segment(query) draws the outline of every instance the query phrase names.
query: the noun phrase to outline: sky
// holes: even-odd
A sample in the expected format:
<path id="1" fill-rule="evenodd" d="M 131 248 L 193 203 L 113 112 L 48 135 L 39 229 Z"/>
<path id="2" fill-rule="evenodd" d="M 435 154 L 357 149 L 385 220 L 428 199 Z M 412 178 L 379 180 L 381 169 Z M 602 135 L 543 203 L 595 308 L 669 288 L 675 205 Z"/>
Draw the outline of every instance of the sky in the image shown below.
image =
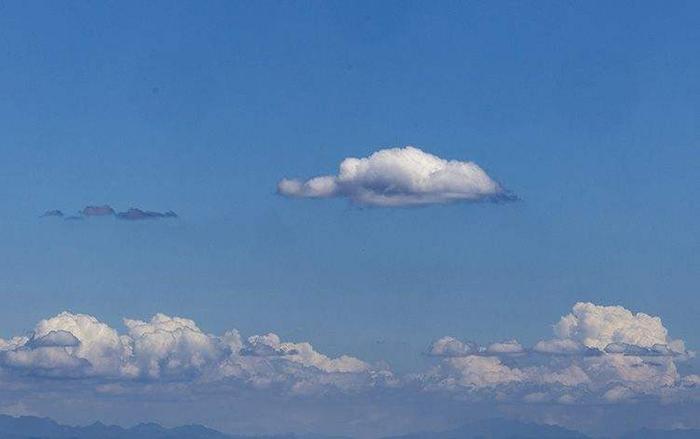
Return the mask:
<path id="1" fill-rule="evenodd" d="M 221 365 L 223 351 L 246 352 L 257 344 L 246 337 L 273 332 L 284 342 L 311 343 L 315 351 L 340 361 L 320 367 L 312 357 L 294 362 L 332 374 L 358 373 L 396 420 L 410 408 L 396 401 L 416 400 L 414 409 L 427 404 L 415 387 L 429 387 L 437 375 L 505 362 L 505 383 L 530 381 L 529 362 L 550 364 L 551 359 L 512 360 L 478 354 L 430 355 L 445 336 L 482 345 L 515 338 L 530 353 L 539 341 L 556 338 L 602 352 L 613 341 L 647 349 L 682 339 L 686 345 L 663 357 L 665 375 L 694 376 L 691 351 L 700 347 L 698 279 L 700 275 L 699 181 L 700 35 L 698 3 L 613 2 L 155 2 L 1 2 L 0 16 L 0 340 L 30 334 L 23 344 L 2 348 L 25 356 L 4 355 L 0 385 L 21 382 L 29 388 L 51 375 L 56 394 L 75 391 L 84 405 L 78 415 L 15 390 L 0 405 L 77 422 L 101 418 L 118 404 L 95 397 L 95 379 L 138 376 L 150 386 L 154 364 L 166 364 L 137 354 L 109 367 L 79 349 L 88 345 L 70 316 L 57 319 L 62 340 L 35 344 L 41 321 L 66 312 L 91 316 L 129 338 L 123 349 L 133 350 L 142 334 L 123 324 L 123 318 L 146 322 L 159 313 L 193 320 L 202 333 L 193 337 L 204 344 L 208 333 L 220 338 L 189 366 Z M 615 334 L 557 333 L 555 325 L 580 302 L 619 307 L 661 318 L 662 328 L 633 319 Z M 178 216 L 131 221 L 80 213 L 85 207 L 106 205 L 121 213 L 133 208 Z M 306 411 L 278 428 L 332 429 L 344 423 L 298 422 L 321 414 L 317 395 Z M 416 163 L 430 163 L 445 172 L 426 186 L 412 187 Z M 192 419 L 227 429 L 260 430 L 253 424 L 222 425 L 222 414 Z M 347 158 L 366 158 L 367 172 L 349 175 L 339 168 Z M 446 425 L 463 415 L 463 406 L 431 394 L 456 414 L 424 425 Z M 400 383 L 390 392 L 376 389 L 378 371 L 390 373 Z M 56 378 L 77 374 L 91 382 L 77 392 Z M 269 389 L 258 392 L 246 388 L 253 408 L 270 403 Z M 125 403 L 111 420 L 127 423 L 138 419 Z M 222 351 L 223 334 L 235 328 L 243 338 Z M 358 413 L 369 408 L 363 391 L 354 391 Z M 320 190 L 303 184 L 315 176 L 329 176 Z M 246 355 L 235 366 L 258 378 Z M 576 350 L 584 372 L 596 359 Z M 57 359 L 66 350 L 70 356 L 60 367 L 36 358 Z M 347 371 L 343 354 L 366 364 Z M 610 308 L 591 309 L 615 321 L 621 317 Z M 524 403 L 508 406 L 517 413 L 535 411 Z M 350 433 L 373 435 L 379 430 L 369 425 Z M 150 413 L 167 423 L 171 410 Z M 469 381 L 469 389 L 500 386 Z M 64 217 L 41 215 L 60 208 Z"/>

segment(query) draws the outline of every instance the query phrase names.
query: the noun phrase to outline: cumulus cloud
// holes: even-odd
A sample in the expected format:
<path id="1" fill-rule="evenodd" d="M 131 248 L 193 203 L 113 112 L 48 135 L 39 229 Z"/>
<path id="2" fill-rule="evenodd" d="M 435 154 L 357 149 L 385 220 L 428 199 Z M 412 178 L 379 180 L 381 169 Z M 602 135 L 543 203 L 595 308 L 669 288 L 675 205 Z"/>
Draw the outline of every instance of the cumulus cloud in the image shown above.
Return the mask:
<path id="1" fill-rule="evenodd" d="M 563 317 L 555 326 L 555 333 L 560 339 L 578 342 L 588 348 L 604 350 L 610 345 L 634 347 L 657 350 L 666 348 L 670 351 L 678 353 L 686 352 L 682 341 L 669 339 L 667 330 L 663 325 L 660 318 L 651 316 L 641 312 L 635 314 L 620 306 L 601 306 L 590 303 L 577 303 L 570 314 Z"/>
<path id="2" fill-rule="evenodd" d="M 428 373 L 425 377 L 429 387 L 453 390 L 460 388 L 475 389 L 487 388 L 515 382 L 520 382 L 526 379 L 526 373 L 518 368 L 512 368 L 504 364 L 498 358 L 473 355 L 447 359 L 435 369 Z"/>
<path id="3" fill-rule="evenodd" d="M 431 345 L 428 351 L 428 355 L 439 357 L 458 357 L 470 355 L 475 355 L 480 353 L 481 349 L 476 343 L 468 341 L 462 341 L 450 336 L 446 336 L 434 341 Z"/>
<path id="4" fill-rule="evenodd" d="M 346 158 L 340 164 L 338 174 L 315 177 L 307 180 L 283 179 L 278 184 L 278 192 L 285 196 L 303 198 L 315 198 L 348 197 L 354 204 L 387 207 L 421 205 L 462 201 L 506 201 L 516 199 L 475 163 L 466 161 L 446 160 L 411 146 L 402 148 L 382 149 L 364 158 Z"/>
<path id="5" fill-rule="evenodd" d="M 97 392 L 122 394 L 144 386 L 176 386 L 171 388 L 238 392 L 242 390 L 299 396 L 339 394 L 345 395 L 391 389 L 425 397 L 447 394 L 451 398 L 534 403 L 546 401 L 551 404 L 621 403 L 652 398 L 667 400 L 700 399 L 700 379 L 697 374 L 683 374 L 678 367 L 678 362 L 688 360 L 692 353 L 685 350 L 682 341 L 671 338 L 659 318 L 617 307 L 579 303 L 554 326 L 554 338 L 538 342 L 528 349 L 514 339 L 481 345 L 451 337 L 443 337 L 434 341 L 426 352 L 434 364 L 424 371 L 398 378 L 386 365 L 369 363 L 349 355 L 330 356 L 318 351 L 308 342 L 285 341 L 274 332 L 243 337 L 234 328 L 219 335 L 205 332 L 192 319 L 158 314 L 148 319 L 124 319 L 122 332 L 89 315 L 64 312 L 39 322 L 29 334 L 0 341 L 0 377 L 30 377 L 71 378 L 73 382 L 91 382 Z"/>
<path id="6" fill-rule="evenodd" d="M 523 346 L 516 340 L 510 340 L 506 341 L 493 343 L 486 348 L 486 353 L 491 354 L 520 354 L 525 352 Z"/>
<path id="7" fill-rule="evenodd" d="M 363 361 L 348 355 L 332 358 L 317 351 L 307 342 L 297 343 L 282 341 L 277 334 L 253 335 L 243 342 L 237 331 L 231 330 L 219 336 L 205 333 L 190 319 L 157 314 L 149 320 L 124 319 L 126 334 L 119 334 L 117 330 L 88 315 L 63 312 L 54 317 L 40 321 L 29 336 L 0 341 L 0 367 L 27 375 L 79 378 L 102 378 L 113 380 L 193 383 L 232 380 L 255 387 L 281 386 L 292 392 L 308 393 L 331 388 L 348 390 L 393 381 L 393 374 L 386 369 L 372 367 Z"/>
<path id="8" fill-rule="evenodd" d="M 686 350 L 683 341 L 671 339 L 660 318 L 642 313 L 634 313 L 620 306 L 602 306 L 589 303 L 579 303 L 554 326 L 555 338 L 538 342 L 530 349 L 523 348 L 517 341 L 494 343 L 485 348 L 450 337 L 444 337 L 431 344 L 430 354 L 445 359 L 419 379 L 428 390 L 438 389 L 471 393 L 492 390 L 493 397 L 518 399 L 532 402 L 540 396 L 548 401 L 561 401 L 567 405 L 580 400 L 597 400 L 605 402 L 622 402 L 644 397 L 668 398 L 672 395 L 680 396 L 686 388 L 691 388 L 697 383 L 696 375 L 681 376 L 675 363 L 692 357 L 693 353 Z"/>
<path id="9" fill-rule="evenodd" d="M 525 352 L 523 346 L 516 340 L 510 340 L 492 343 L 485 347 L 473 341 L 463 341 L 450 336 L 446 336 L 434 341 L 430 346 L 426 355 L 437 357 L 461 357 L 473 355 L 517 355 Z"/>

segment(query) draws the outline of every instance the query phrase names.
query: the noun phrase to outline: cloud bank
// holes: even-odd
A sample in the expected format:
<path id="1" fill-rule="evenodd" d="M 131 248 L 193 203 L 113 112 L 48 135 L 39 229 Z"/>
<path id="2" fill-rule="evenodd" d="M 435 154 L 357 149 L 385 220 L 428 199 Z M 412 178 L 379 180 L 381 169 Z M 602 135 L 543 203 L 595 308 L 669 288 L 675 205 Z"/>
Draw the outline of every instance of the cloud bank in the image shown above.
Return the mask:
<path id="1" fill-rule="evenodd" d="M 357 358 L 346 355 L 332 358 L 318 352 L 307 342 L 296 343 L 283 341 L 274 333 L 252 336 L 244 340 L 235 329 L 218 336 L 205 333 L 190 319 L 157 314 L 147 321 L 124 319 L 126 330 L 124 334 L 89 315 L 63 312 L 37 324 L 30 336 L 16 337 L 10 340 L 0 340 L 0 366 L 20 375 L 59 378 L 103 378 L 112 381 L 134 381 L 198 383 L 233 380 L 257 388 L 277 386 L 291 393 L 308 393 L 332 388 L 349 390 L 371 385 L 382 380 L 388 382 L 394 378 L 390 371 L 375 368 Z"/>
<path id="2" fill-rule="evenodd" d="M 254 399 L 258 410 L 274 405 L 285 414 L 292 400 L 295 407 L 314 407 L 295 415 L 309 423 L 310 413 L 327 415 L 333 404 L 336 425 L 354 422 L 352 417 L 381 412 L 372 428 L 388 428 L 409 417 L 421 425 L 411 410 L 425 411 L 427 406 L 442 410 L 454 410 L 458 413 L 488 404 L 490 414 L 501 405 L 526 413 L 527 408 L 547 403 L 547 413 L 562 413 L 558 423 L 573 427 L 595 413 L 594 407 L 604 407 L 604 412 L 636 404 L 651 404 L 655 407 L 697 407 L 700 403 L 700 375 L 691 372 L 693 352 L 686 350 L 683 341 L 670 337 L 660 318 L 642 313 L 634 313 L 622 307 L 578 303 L 553 326 L 553 337 L 525 347 L 515 339 L 484 344 L 444 336 L 433 342 L 425 353 L 430 364 L 418 371 L 400 376 L 382 362 L 374 364 L 348 354 L 333 356 L 320 352 L 308 341 L 287 341 L 274 332 L 243 337 L 235 328 L 217 335 L 204 332 L 193 320 L 158 313 L 146 320 L 124 318 L 121 331 L 89 315 L 67 312 L 39 321 L 30 333 L 0 340 L 0 385 L 10 404 L 35 398 L 36 403 L 81 393 L 87 402 L 114 397 L 125 401 L 170 404 L 183 395 L 195 395 L 201 405 L 221 406 L 234 399 L 242 410 Z M 105 404 L 112 411 L 114 399 Z M 542 409 L 530 413 L 540 416 Z"/>
<path id="3" fill-rule="evenodd" d="M 346 158 L 340 164 L 338 174 L 315 177 L 307 180 L 283 179 L 278 184 L 278 193 L 285 196 L 299 198 L 319 198 L 346 197 L 356 204 L 361 205 L 388 207 L 410 206 L 448 203 L 462 201 L 472 202 L 483 201 L 511 201 L 516 198 L 504 189 L 475 163 L 466 161 L 446 160 L 411 146 L 401 148 L 382 149 L 365 158 Z"/>
<path id="4" fill-rule="evenodd" d="M 683 340 L 671 339 L 660 318 L 641 313 L 634 313 L 620 306 L 601 306 L 590 303 L 578 303 L 554 327 L 555 338 L 537 342 L 531 349 L 525 349 L 515 340 L 483 347 L 451 337 L 440 338 L 431 345 L 428 355 L 444 358 L 441 363 L 418 378 L 426 389 L 465 393 L 526 402 L 549 402 L 563 404 L 601 402 L 617 402 L 653 398 L 666 400 L 698 395 L 694 388 L 694 375 L 681 376 L 676 365 L 693 357 L 694 353 L 686 350 Z"/>

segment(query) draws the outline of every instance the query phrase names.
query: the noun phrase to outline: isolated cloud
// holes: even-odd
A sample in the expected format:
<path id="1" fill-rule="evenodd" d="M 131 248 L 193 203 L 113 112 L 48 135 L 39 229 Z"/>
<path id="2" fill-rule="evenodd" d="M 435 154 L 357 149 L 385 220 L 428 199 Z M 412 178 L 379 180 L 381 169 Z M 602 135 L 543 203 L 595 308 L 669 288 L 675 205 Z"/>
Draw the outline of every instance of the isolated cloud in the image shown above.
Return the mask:
<path id="1" fill-rule="evenodd" d="M 47 217 L 63 217 L 64 215 L 62 211 L 57 209 L 52 209 L 54 210 L 49 210 L 45 212 L 41 215 L 42 218 Z"/>
<path id="2" fill-rule="evenodd" d="M 111 206 L 107 205 L 102 205 L 100 206 L 88 206 L 84 207 L 80 213 L 85 217 L 100 216 L 111 216 L 115 214 L 115 210 Z"/>
<path id="3" fill-rule="evenodd" d="M 92 217 L 114 217 L 121 220 L 133 221 L 162 219 L 173 218 L 178 218 L 177 214 L 171 210 L 165 212 L 151 211 L 133 207 L 125 211 L 118 212 L 109 205 L 92 205 L 84 207 L 77 215 L 66 216 L 64 220 L 81 220 Z M 48 210 L 40 217 L 64 217 L 62 210 Z"/>
<path id="4" fill-rule="evenodd" d="M 171 211 L 164 212 L 146 211 L 136 208 L 131 208 L 124 212 L 120 212 L 116 214 L 117 218 L 124 220 L 141 220 L 152 219 L 173 218 L 177 218 L 177 214 L 175 212 Z"/>
<path id="5" fill-rule="evenodd" d="M 411 146 L 401 148 L 382 149 L 365 158 L 346 158 L 340 163 L 338 175 L 319 176 L 308 180 L 284 179 L 278 183 L 278 192 L 282 195 L 291 197 L 310 198 L 348 197 L 355 204 L 388 207 L 421 205 L 462 201 L 513 200 L 513 195 L 507 192 L 480 167 L 472 162 L 443 159 Z"/>

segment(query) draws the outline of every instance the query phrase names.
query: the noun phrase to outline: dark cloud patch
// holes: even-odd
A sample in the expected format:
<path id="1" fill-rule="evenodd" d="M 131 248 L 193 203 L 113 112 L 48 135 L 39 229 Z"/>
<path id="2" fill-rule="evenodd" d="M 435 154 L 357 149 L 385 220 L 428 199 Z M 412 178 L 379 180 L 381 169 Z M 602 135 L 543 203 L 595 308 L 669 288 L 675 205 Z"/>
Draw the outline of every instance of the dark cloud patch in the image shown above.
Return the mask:
<path id="1" fill-rule="evenodd" d="M 81 212 L 82 215 L 87 217 L 98 216 L 110 216 L 115 215 L 115 210 L 111 206 L 107 205 L 103 205 L 101 206 L 86 206 Z"/>
<path id="2" fill-rule="evenodd" d="M 41 215 L 41 218 L 52 217 L 63 217 L 64 215 L 62 211 L 57 209 L 52 209 L 54 210 L 49 210 L 45 212 Z"/>
<path id="3" fill-rule="evenodd" d="M 173 218 L 177 218 L 178 216 L 175 212 L 171 211 L 164 212 L 146 211 L 136 208 L 131 208 L 125 212 L 120 212 L 116 214 L 117 219 L 133 221 L 155 219 Z"/>
<path id="4" fill-rule="evenodd" d="M 69 221 L 78 221 L 93 217 L 113 217 L 122 220 L 132 221 L 174 218 L 178 218 L 177 214 L 171 210 L 165 212 L 151 211 L 133 207 L 125 211 L 117 212 L 114 208 L 106 204 L 104 205 L 90 205 L 85 207 L 76 214 L 64 217 L 63 211 L 56 209 L 47 211 L 40 217 L 61 217 Z"/>
<path id="5" fill-rule="evenodd" d="M 635 356 L 670 356 L 679 355 L 679 352 L 673 352 L 666 344 L 655 344 L 650 347 L 643 347 L 625 343 L 609 343 L 603 351 L 610 354 L 619 354 Z"/>
<path id="6" fill-rule="evenodd" d="M 71 332 L 63 330 L 57 330 L 55 331 L 51 331 L 46 335 L 36 338 L 32 338 L 27 345 L 33 348 L 46 347 L 75 347 L 80 345 L 80 342 Z"/>

